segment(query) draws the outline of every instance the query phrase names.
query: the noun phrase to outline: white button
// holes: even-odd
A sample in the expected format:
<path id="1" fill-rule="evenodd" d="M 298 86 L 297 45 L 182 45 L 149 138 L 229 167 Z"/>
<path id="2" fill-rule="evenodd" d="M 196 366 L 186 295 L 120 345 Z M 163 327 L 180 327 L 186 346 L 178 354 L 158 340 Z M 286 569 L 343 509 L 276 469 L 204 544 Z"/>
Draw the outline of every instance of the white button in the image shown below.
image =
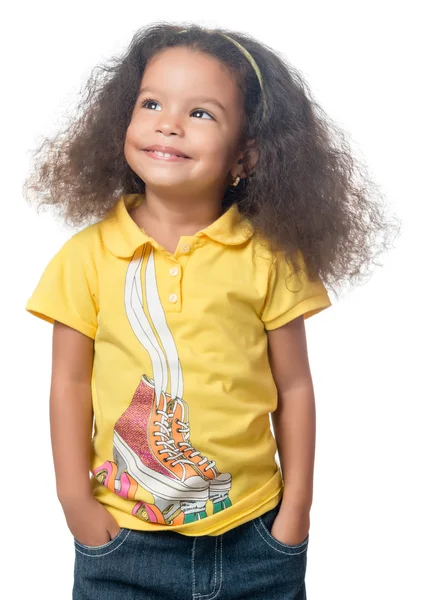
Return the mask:
<path id="1" fill-rule="evenodd" d="M 176 303 L 178 298 L 176 294 L 171 294 L 169 297 L 170 302 L 172 303 Z"/>
<path id="2" fill-rule="evenodd" d="M 189 252 L 190 248 L 190 246 L 186 244 L 184 244 L 183 246 L 182 244 L 181 251 L 185 254 Z"/>
<path id="3" fill-rule="evenodd" d="M 178 273 L 178 268 L 176 267 L 172 267 L 169 272 L 171 276 L 176 276 Z"/>

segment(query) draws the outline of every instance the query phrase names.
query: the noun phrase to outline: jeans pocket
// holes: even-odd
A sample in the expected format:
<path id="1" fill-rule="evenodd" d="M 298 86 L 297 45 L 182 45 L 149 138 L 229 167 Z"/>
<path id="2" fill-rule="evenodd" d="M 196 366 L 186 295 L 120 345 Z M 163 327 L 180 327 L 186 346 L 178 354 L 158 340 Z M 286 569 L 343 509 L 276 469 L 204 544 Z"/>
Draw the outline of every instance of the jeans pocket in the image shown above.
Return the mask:
<path id="1" fill-rule="evenodd" d="M 254 520 L 254 524 L 258 532 L 267 545 L 280 552 L 291 555 L 304 555 L 307 550 L 309 539 L 309 533 L 303 541 L 298 544 L 287 544 L 280 541 L 272 535 L 271 530 L 275 519 L 279 511 L 280 506 L 279 504 Z"/>
<path id="2" fill-rule="evenodd" d="M 131 532 L 131 529 L 121 528 L 118 534 L 112 539 L 106 543 L 101 545 L 95 546 L 89 546 L 81 543 L 74 537 L 74 545 L 77 552 L 87 555 L 100 556 L 111 553 L 121 546 L 125 541 Z"/>

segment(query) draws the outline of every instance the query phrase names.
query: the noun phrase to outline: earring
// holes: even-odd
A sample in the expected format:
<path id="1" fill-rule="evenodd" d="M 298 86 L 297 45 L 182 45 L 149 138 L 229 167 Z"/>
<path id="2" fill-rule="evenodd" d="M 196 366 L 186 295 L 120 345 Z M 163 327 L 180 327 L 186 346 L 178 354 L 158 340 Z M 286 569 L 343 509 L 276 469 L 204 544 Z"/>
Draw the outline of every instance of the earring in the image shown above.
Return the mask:
<path id="1" fill-rule="evenodd" d="M 231 185 L 236 186 L 239 184 L 240 180 L 240 176 L 238 175 L 237 175 L 235 180 L 233 184 Z"/>

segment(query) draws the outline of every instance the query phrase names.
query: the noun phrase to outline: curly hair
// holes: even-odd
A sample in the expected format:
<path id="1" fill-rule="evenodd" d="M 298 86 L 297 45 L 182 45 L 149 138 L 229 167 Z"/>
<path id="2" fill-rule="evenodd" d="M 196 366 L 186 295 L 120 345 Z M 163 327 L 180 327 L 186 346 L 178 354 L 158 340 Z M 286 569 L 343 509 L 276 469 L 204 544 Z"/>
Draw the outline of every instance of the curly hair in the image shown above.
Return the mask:
<path id="1" fill-rule="evenodd" d="M 62 220 L 74 226 L 102 219 L 123 194 L 144 194 L 145 184 L 130 167 L 124 158 L 124 141 L 146 65 L 155 54 L 167 47 L 182 46 L 214 56 L 231 70 L 243 95 L 245 114 L 242 139 L 255 138 L 258 151 L 257 167 L 250 173 L 246 155 L 242 166 L 249 175 L 236 187 L 231 186 L 224 194 L 223 206 L 227 207 L 234 202 L 251 223 L 257 235 L 266 240 L 273 252 L 282 254 L 298 269 L 297 252 L 302 251 L 310 278 L 320 277 L 335 294 L 334 283 L 361 280 L 370 265 L 385 250 L 400 231 L 400 220 L 386 209 L 385 198 L 367 174 L 367 168 L 352 152 L 345 132 L 332 122 L 314 99 L 304 78 L 277 52 L 246 34 L 221 28 L 209 29 L 194 23 L 178 25 L 161 21 L 137 30 L 124 56 L 113 57 L 92 70 L 74 116 L 64 129 L 50 139 L 46 137 L 35 153 L 34 168 L 24 183 L 23 192 L 27 202 L 59 209 Z M 222 33 L 234 38 L 250 52 L 262 74 L 268 109 L 263 113 L 258 79 L 249 61 Z"/>

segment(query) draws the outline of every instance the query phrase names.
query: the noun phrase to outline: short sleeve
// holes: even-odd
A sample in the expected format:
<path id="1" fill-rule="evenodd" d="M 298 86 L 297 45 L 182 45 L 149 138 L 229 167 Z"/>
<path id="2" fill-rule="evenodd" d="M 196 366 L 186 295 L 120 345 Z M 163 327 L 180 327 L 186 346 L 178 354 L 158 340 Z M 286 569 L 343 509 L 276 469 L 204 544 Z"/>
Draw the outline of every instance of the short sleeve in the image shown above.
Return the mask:
<path id="1" fill-rule="evenodd" d="M 279 258 L 271 263 L 264 306 L 261 317 L 266 330 L 272 330 L 280 327 L 302 315 L 307 319 L 332 305 L 326 289 L 319 276 L 314 282 L 309 279 L 304 259 L 301 251 L 297 256 L 301 268 L 298 274 L 292 271 L 291 265 L 286 262 L 284 258 Z"/>
<path id="2" fill-rule="evenodd" d="M 56 321 L 61 322 L 95 340 L 97 326 L 97 318 L 96 281 L 95 270 L 90 264 L 88 254 L 81 246 L 81 238 L 76 234 L 66 242 L 48 264 L 25 307 L 28 312 L 52 324 Z"/>

